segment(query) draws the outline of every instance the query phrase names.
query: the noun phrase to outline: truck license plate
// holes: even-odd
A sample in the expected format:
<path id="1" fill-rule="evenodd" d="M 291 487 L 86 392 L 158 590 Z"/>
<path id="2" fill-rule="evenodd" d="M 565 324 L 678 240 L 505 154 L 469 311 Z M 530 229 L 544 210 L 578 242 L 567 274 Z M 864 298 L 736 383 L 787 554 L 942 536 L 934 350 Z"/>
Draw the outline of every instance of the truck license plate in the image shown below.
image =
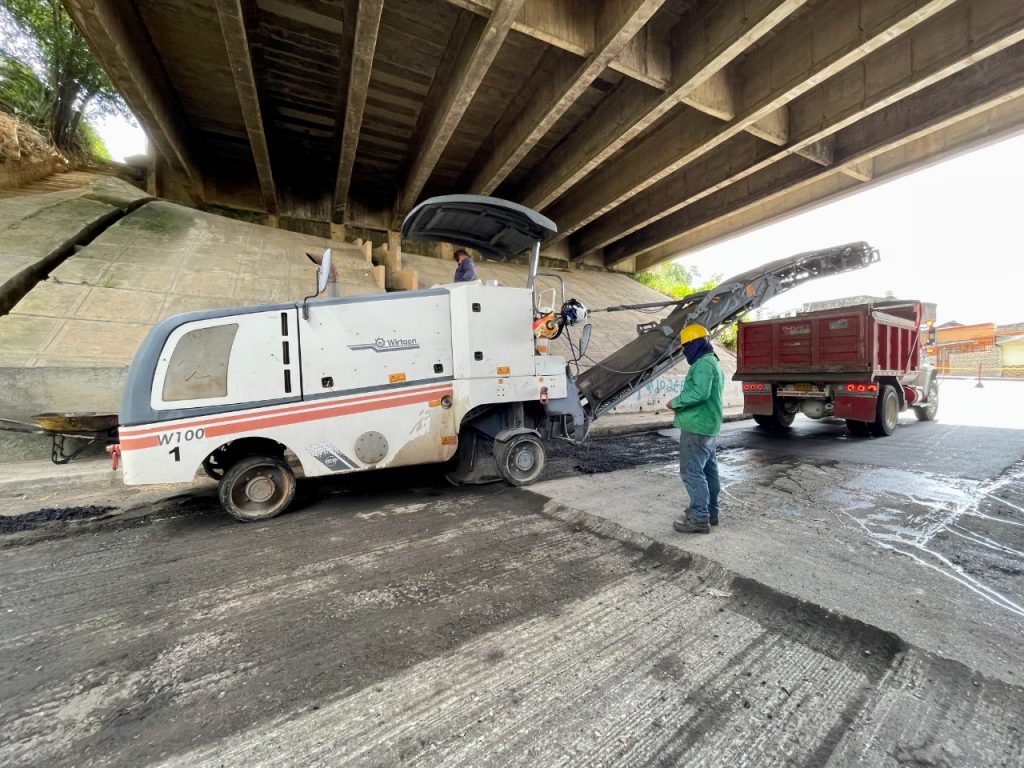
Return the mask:
<path id="1" fill-rule="evenodd" d="M 803 392 L 808 392 L 814 389 L 813 385 L 806 383 L 797 383 L 792 385 L 792 389 L 796 391 Z"/>

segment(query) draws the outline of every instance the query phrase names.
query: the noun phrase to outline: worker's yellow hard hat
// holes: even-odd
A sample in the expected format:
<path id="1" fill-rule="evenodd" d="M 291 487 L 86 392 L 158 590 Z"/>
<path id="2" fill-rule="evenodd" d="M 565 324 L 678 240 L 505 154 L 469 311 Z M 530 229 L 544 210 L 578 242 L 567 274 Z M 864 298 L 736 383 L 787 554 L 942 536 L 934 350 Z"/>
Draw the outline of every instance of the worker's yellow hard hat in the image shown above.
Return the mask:
<path id="1" fill-rule="evenodd" d="M 697 324 L 689 324 L 680 333 L 680 344 L 686 344 L 699 338 L 703 338 L 709 335 L 708 331 L 704 326 Z"/>

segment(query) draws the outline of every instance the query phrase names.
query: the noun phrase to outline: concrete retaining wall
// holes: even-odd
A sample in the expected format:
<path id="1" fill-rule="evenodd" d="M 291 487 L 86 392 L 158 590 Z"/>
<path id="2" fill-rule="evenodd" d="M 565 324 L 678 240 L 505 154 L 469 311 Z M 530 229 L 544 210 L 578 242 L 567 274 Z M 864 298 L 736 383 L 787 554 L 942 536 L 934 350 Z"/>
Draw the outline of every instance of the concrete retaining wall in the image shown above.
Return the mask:
<path id="1" fill-rule="evenodd" d="M 118 412 L 121 392 L 127 372 L 127 367 L 99 367 L 91 368 L 57 367 L 28 368 L 0 367 L 0 418 L 30 422 L 33 415 L 46 412 Z M 50 454 L 50 438 L 43 436 L 0 431 L 0 463 L 15 461 L 46 459 Z M 97 446 L 89 455 L 103 455 L 102 447 Z"/>

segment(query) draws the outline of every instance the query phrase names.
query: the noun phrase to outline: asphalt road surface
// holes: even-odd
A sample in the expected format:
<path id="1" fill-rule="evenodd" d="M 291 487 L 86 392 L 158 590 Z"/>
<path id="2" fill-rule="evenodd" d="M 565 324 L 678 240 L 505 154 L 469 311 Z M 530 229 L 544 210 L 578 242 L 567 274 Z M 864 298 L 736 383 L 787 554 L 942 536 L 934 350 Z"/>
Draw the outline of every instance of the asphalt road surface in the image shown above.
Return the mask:
<path id="1" fill-rule="evenodd" d="M 1024 596 L 1024 431 L 973 424 L 909 422 L 891 438 L 853 443 L 840 424 L 799 422 L 791 435 L 765 433 L 746 423 L 731 426 L 722 437 L 722 465 L 727 494 L 722 524 L 711 536 L 685 537 L 669 531 L 681 503 L 672 438 L 656 435 L 604 440 L 553 457 L 547 481 L 530 490 L 505 488 L 450 489 L 429 469 L 303 483 L 294 511 L 265 524 L 239 525 L 217 511 L 212 483 L 154 501 L 113 495 L 77 498 L 77 505 L 132 507 L 99 521 L 40 525 L 0 540 L 0 765 L 143 765 L 806 766 L 1018 766 L 1024 763 L 1024 695 L 1020 645 Z"/>

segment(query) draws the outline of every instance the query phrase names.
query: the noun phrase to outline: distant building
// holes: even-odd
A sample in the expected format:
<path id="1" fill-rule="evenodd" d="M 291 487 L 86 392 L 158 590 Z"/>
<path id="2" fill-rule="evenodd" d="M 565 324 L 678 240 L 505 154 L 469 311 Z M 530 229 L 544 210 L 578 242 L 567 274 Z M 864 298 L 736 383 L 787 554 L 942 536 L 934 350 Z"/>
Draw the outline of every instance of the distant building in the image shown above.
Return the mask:
<path id="1" fill-rule="evenodd" d="M 998 349 L 1000 370 L 1000 375 L 1005 377 L 1024 378 L 1024 322 L 1010 325 L 996 326 L 996 345 Z"/>

